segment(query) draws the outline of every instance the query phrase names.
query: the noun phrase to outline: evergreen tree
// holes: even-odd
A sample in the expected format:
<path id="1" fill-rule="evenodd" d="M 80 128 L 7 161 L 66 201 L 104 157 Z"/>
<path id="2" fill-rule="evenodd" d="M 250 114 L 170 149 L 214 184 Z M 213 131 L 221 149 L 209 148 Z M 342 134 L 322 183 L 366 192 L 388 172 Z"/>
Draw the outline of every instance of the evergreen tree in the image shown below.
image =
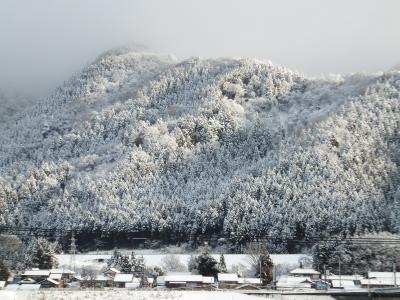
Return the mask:
<path id="1" fill-rule="evenodd" d="M 223 254 L 221 254 L 220 257 L 218 268 L 220 273 L 227 273 L 227 269 L 225 261 L 225 258 Z"/>
<path id="2" fill-rule="evenodd" d="M 146 275 L 144 274 L 142 274 L 140 278 L 141 278 L 140 283 L 140 287 L 145 288 L 145 287 L 149 287 L 149 283 Z"/>
<path id="3" fill-rule="evenodd" d="M 268 251 L 267 252 L 263 252 L 260 256 L 259 260 L 261 261 L 261 276 L 258 271 L 258 274 L 255 275 L 257 276 L 257 275 L 261 278 L 263 285 L 265 285 L 271 283 L 273 279 L 273 263 Z"/>
<path id="4" fill-rule="evenodd" d="M 58 265 L 57 259 L 55 255 L 55 251 L 56 245 L 50 242 L 43 238 L 35 238 L 31 243 L 28 253 L 28 259 L 27 264 L 32 267 L 35 267 L 41 269 L 51 269 L 57 267 Z"/>
<path id="5" fill-rule="evenodd" d="M 201 275 L 206 276 L 211 276 L 216 277 L 219 271 L 218 268 L 218 263 L 210 254 L 208 250 L 208 248 L 206 248 L 206 249 L 202 254 L 198 256 L 196 260 L 197 262 L 197 268 L 196 268 Z"/>
<path id="6" fill-rule="evenodd" d="M 6 266 L 2 260 L 0 260 L 0 281 L 6 281 L 10 275 L 10 273 L 7 266 Z"/>
<path id="7" fill-rule="evenodd" d="M 120 270 L 122 262 L 122 255 L 120 251 L 119 251 L 115 248 L 111 257 L 107 262 L 108 269 L 109 268 L 115 268 L 119 270 Z"/>
<path id="8" fill-rule="evenodd" d="M 130 257 L 128 256 L 122 256 L 120 265 L 119 266 L 120 268 L 118 269 L 122 272 L 120 273 L 131 273 L 134 267 L 134 265 Z"/>

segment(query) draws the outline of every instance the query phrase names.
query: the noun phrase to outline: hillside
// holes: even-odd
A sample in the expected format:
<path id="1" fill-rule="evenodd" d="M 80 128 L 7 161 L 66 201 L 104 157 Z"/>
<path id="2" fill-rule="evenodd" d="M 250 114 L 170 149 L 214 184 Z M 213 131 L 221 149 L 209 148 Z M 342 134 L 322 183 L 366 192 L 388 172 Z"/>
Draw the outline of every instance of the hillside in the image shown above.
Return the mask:
<path id="1" fill-rule="evenodd" d="M 400 232 L 400 192 L 399 185 L 400 141 L 400 71 L 392 70 L 381 74 L 340 76 L 324 79 L 309 78 L 271 63 L 248 59 L 229 59 L 203 60 L 195 58 L 179 62 L 170 57 L 121 50 L 106 53 L 55 91 L 53 95 L 4 124 L 0 128 L 0 222 L 19 225 L 81 229 L 86 232 L 94 231 L 117 232 L 137 231 L 142 233 L 193 239 L 201 233 L 222 233 L 230 235 L 233 241 L 246 240 L 257 234 L 269 234 L 279 239 L 282 235 L 303 238 L 314 235 L 343 233 L 348 234 L 385 230 Z M 278 250 L 288 250 L 284 242 Z"/>

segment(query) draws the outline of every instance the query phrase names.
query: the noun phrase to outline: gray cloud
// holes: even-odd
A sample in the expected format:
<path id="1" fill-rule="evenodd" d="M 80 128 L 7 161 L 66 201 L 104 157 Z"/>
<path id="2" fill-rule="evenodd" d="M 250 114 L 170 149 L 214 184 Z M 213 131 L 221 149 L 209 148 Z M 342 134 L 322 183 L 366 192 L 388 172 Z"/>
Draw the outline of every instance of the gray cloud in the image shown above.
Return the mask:
<path id="1" fill-rule="evenodd" d="M 17 90 L 26 95 L 44 95 L 105 50 L 127 44 L 143 44 L 153 51 L 175 54 L 179 59 L 191 56 L 211 57 L 230 56 L 253 57 L 270 60 L 311 75 L 384 70 L 400 62 L 400 17 L 400 0 L 332 0 L 328 1 L 314 0 L 277 0 L 273 1 L 261 0 L 234 1 L 230 0 L 204 0 L 200 1 L 182 0 L 148 0 L 144 1 L 124 0 L 35 0 L 0 0 L 0 89 L 8 91 Z"/>

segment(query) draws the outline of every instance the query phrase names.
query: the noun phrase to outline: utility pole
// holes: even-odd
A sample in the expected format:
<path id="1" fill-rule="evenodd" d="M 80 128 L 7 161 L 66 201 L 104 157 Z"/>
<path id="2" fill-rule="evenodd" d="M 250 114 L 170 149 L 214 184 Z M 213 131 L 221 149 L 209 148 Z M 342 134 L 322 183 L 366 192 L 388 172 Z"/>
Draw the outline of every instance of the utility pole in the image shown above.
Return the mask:
<path id="1" fill-rule="evenodd" d="M 396 278 L 397 280 L 396 275 L 396 264 L 394 261 L 393 265 L 393 269 L 394 283 L 394 287 L 398 287 L 397 286 Z"/>
<path id="2" fill-rule="evenodd" d="M 324 283 L 326 292 L 328 289 L 326 275 L 326 266 L 324 263 L 324 280 L 325 282 Z"/>
<path id="3" fill-rule="evenodd" d="M 339 255 L 339 276 L 340 290 L 342 288 L 341 277 L 341 260 Z"/>
<path id="4" fill-rule="evenodd" d="M 76 266 L 76 243 L 74 231 L 71 231 L 71 236 L 70 253 L 70 269 L 75 272 Z"/>

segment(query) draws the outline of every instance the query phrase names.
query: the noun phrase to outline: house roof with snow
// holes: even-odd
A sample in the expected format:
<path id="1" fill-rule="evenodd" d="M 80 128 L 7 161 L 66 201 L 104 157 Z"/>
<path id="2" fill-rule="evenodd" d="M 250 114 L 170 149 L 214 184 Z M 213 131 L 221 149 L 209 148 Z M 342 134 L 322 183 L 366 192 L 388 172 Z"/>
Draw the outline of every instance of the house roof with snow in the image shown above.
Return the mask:
<path id="1" fill-rule="evenodd" d="M 60 280 L 62 279 L 62 275 L 64 274 L 57 273 L 53 274 L 52 272 L 48 278 L 51 279 L 56 280 Z"/>
<path id="2" fill-rule="evenodd" d="M 317 270 L 310 269 L 296 268 L 298 269 L 293 269 L 295 270 L 290 271 L 290 274 L 297 275 L 320 275 L 320 272 L 316 271 Z"/>
<path id="3" fill-rule="evenodd" d="M 354 281 L 352 280 L 343 280 L 333 279 L 332 281 L 331 279 L 332 287 L 335 288 L 354 288 L 356 287 Z"/>
<path id="4" fill-rule="evenodd" d="M 37 282 L 33 279 L 28 277 L 26 278 L 25 278 L 22 280 L 17 283 L 19 284 L 34 284 Z"/>
<path id="5" fill-rule="evenodd" d="M 214 282 L 214 277 L 210 276 L 203 276 L 202 283 L 209 284 L 215 283 Z"/>
<path id="6" fill-rule="evenodd" d="M 218 281 L 221 282 L 238 282 L 238 275 L 235 273 L 218 273 Z"/>
<path id="7" fill-rule="evenodd" d="M 241 284 L 262 284 L 262 282 L 260 278 L 238 278 L 238 283 Z"/>
<path id="8" fill-rule="evenodd" d="M 371 285 L 388 286 L 394 286 L 394 278 L 378 278 L 374 279 L 362 279 L 361 282 L 362 285 Z"/>
<path id="9" fill-rule="evenodd" d="M 358 275 L 356 274 L 354 275 L 340 275 L 342 276 L 336 275 L 330 275 L 326 276 L 327 280 L 338 280 L 347 281 L 360 280 L 364 278 L 362 275 Z"/>
<path id="10" fill-rule="evenodd" d="M 118 282 L 121 283 L 126 282 L 124 283 L 128 282 L 132 282 L 133 280 L 133 274 L 127 274 L 119 273 L 117 274 L 116 274 L 114 278 L 114 282 Z"/>
<path id="11" fill-rule="evenodd" d="M 95 281 L 108 281 L 112 280 L 111 278 L 103 275 L 98 275 L 95 277 Z"/>
<path id="12" fill-rule="evenodd" d="M 292 277 L 290 276 L 281 276 L 277 283 L 277 287 L 280 288 L 310 288 L 312 283 L 312 281 L 309 277 L 301 276 Z"/>
<path id="13" fill-rule="evenodd" d="M 125 288 L 130 289 L 135 289 L 139 287 L 140 287 L 140 282 L 128 282 L 125 284 Z"/>
<path id="14" fill-rule="evenodd" d="M 104 274 L 111 273 L 116 273 L 117 274 L 121 272 L 117 269 L 115 268 L 110 268 L 108 269 L 104 272 Z"/>
<path id="15" fill-rule="evenodd" d="M 202 282 L 203 280 L 203 276 L 201 275 L 167 275 L 169 276 L 165 276 L 165 282 Z"/>
<path id="16" fill-rule="evenodd" d="M 72 275 L 77 274 L 73 271 L 68 269 L 50 269 L 50 274 L 67 274 Z"/>
<path id="17" fill-rule="evenodd" d="M 57 281 L 50 278 L 48 278 L 44 280 L 39 283 L 42 284 L 48 282 L 49 282 L 55 285 L 59 284 L 59 282 L 57 282 Z"/>
<path id="18" fill-rule="evenodd" d="M 35 277 L 49 276 L 51 271 L 47 270 L 31 269 L 33 270 L 26 270 L 22 275 L 22 276 Z"/>
<path id="19" fill-rule="evenodd" d="M 394 276 L 394 272 L 368 272 L 368 278 L 393 278 Z M 399 278 L 400 278 L 400 272 L 396 272 L 396 277 Z"/>

